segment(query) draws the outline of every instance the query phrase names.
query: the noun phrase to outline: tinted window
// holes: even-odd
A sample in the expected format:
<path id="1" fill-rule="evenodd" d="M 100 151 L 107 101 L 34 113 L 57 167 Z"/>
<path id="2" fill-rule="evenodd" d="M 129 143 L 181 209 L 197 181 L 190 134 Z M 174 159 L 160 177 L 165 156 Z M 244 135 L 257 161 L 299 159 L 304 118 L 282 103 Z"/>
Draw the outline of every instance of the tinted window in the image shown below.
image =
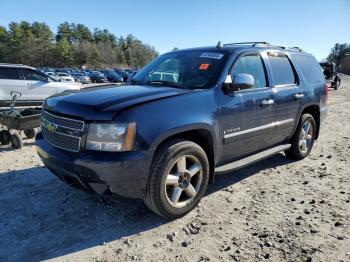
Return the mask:
<path id="1" fill-rule="evenodd" d="M 306 81 L 310 83 L 317 83 L 324 82 L 324 78 L 321 67 L 318 63 L 314 57 L 309 55 L 293 54 L 292 57 L 293 61 L 297 61 L 296 62 L 299 66 Z"/>
<path id="2" fill-rule="evenodd" d="M 17 69 L 15 68 L 4 68 L 0 67 L 0 79 L 19 79 Z"/>
<path id="3" fill-rule="evenodd" d="M 29 69 L 23 69 L 21 70 L 23 74 L 25 80 L 42 81 L 47 81 L 48 78 L 45 76 L 41 74 L 39 74 L 39 73 Z"/>
<path id="4" fill-rule="evenodd" d="M 261 55 L 245 55 L 247 56 L 240 57 L 235 63 L 231 72 L 231 76 L 234 77 L 235 74 L 243 74 L 241 73 L 253 75 L 254 79 L 254 88 L 258 88 L 265 87 L 267 86 L 264 67 L 262 60 L 260 56 Z"/>
<path id="5" fill-rule="evenodd" d="M 269 55 L 269 59 L 272 72 L 275 83 L 275 85 L 286 85 L 295 84 L 296 82 L 295 76 L 290 62 L 287 56 L 279 56 Z"/>

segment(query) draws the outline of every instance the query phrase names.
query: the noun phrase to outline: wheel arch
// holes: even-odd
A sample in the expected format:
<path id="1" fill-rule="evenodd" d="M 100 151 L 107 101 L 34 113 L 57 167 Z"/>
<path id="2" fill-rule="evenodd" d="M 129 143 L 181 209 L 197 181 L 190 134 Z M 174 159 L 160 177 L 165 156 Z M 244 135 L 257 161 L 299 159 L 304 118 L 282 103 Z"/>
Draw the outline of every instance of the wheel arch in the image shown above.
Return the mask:
<path id="1" fill-rule="evenodd" d="M 303 114 L 307 113 L 313 116 L 314 119 L 316 124 L 316 135 L 315 140 L 317 140 L 319 136 L 320 124 L 320 109 L 319 105 L 313 104 L 314 105 L 309 105 L 307 106 L 302 110 L 300 115 L 299 118 L 300 120 L 300 118 Z M 295 133 L 295 130 L 294 131 Z"/>
<path id="2" fill-rule="evenodd" d="M 215 138 L 215 134 L 210 125 L 204 124 L 198 124 L 196 125 L 186 126 L 175 129 L 166 134 L 156 139 L 152 146 L 153 155 L 152 158 L 152 163 L 156 153 L 161 147 L 163 145 L 174 139 L 182 139 L 194 142 L 195 143 L 202 147 L 206 154 L 208 158 L 210 169 L 209 183 L 213 183 L 214 181 L 215 160 L 216 144 Z"/>

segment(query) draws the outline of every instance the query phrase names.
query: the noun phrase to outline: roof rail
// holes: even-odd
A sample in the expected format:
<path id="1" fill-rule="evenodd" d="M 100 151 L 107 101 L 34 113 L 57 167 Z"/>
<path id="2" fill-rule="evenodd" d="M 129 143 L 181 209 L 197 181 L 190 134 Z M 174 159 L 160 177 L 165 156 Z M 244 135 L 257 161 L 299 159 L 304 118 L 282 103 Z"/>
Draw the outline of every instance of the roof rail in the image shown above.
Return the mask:
<path id="1" fill-rule="evenodd" d="M 0 63 L 0 65 L 5 65 L 18 66 L 23 66 L 23 64 L 9 63 Z"/>
<path id="2" fill-rule="evenodd" d="M 269 43 L 265 41 L 254 41 L 252 42 L 242 42 L 232 43 L 224 44 L 224 46 L 233 45 L 249 45 L 249 44 L 253 46 L 258 45 L 256 44 L 260 44 L 269 45 Z"/>
<path id="3" fill-rule="evenodd" d="M 304 50 L 302 48 L 298 47 L 287 47 L 290 49 L 299 50 L 297 51 L 303 52 Z"/>

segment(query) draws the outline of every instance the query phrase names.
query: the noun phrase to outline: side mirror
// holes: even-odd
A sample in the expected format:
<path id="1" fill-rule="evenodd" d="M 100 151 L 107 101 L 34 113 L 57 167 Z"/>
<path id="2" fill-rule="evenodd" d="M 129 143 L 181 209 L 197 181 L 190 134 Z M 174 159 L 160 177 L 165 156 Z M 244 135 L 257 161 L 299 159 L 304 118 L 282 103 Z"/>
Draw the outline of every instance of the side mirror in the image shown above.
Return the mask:
<path id="1" fill-rule="evenodd" d="M 242 74 L 244 73 L 240 74 L 235 74 L 232 79 L 231 75 L 228 75 L 225 81 L 224 85 L 225 89 L 227 92 L 231 92 L 243 90 L 252 88 L 254 85 L 254 78 L 252 75 L 248 74 Z"/>

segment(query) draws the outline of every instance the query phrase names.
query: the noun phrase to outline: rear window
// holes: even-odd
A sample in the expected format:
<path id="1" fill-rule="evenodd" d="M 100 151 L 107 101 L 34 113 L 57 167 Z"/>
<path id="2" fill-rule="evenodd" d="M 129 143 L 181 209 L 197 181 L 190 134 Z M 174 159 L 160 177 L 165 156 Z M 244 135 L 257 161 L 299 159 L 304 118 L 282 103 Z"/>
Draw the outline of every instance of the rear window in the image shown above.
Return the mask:
<path id="1" fill-rule="evenodd" d="M 303 75 L 307 82 L 312 84 L 315 83 L 319 83 L 324 81 L 324 75 L 323 75 L 321 67 L 313 56 L 307 55 L 297 54 L 293 54 L 292 57 L 293 61 L 295 61 L 299 66 L 301 70 Z"/>
<path id="2" fill-rule="evenodd" d="M 269 54 L 269 59 L 272 72 L 275 85 L 292 85 L 296 83 L 296 80 L 294 72 L 291 64 L 287 56 L 278 54 L 278 55 Z"/>
<path id="3" fill-rule="evenodd" d="M 1 68 L 0 66 L 0 79 L 6 79 L 17 80 L 19 79 L 18 72 L 16 68 Z"/>

